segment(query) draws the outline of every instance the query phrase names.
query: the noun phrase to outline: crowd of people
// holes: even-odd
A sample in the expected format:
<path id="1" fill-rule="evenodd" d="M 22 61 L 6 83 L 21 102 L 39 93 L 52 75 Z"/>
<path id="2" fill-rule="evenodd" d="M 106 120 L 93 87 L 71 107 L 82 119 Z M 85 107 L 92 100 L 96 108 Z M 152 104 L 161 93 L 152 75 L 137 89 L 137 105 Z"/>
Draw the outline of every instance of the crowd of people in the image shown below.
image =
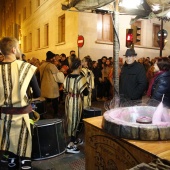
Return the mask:
<path id="1" fill-rule="evenodd" d="M 123 58 L 119 57 L 119 80 L 120 78 L 119 89 L 120 87 L 119 95 L 127 101 L 127 105 L 130 98 L 130 101 L 137 101 L 137 100 L 141 101 L 142 96 L 146 94 L 149 97 L 153 99 L 153 96 L 147 92 L 149 87 L 150 92 L 151 85 L 149 86 L 150 82 L 153 81 L 154 76 L 157 75 L 156 72 L 160 72 L 160 70 L 156 70 L 156 63 L 162 59 L 167 58 L 167 63 L 169 62 L 170 56 L 164 57 L 157 57 L 150 59 L 150 57 L 142 57 L 138 59 L 136 57 L 137 54 L 131 49 L 127 49 L 125 56 L 125 61 L 123 64 Z M 93 60 L 91 56 L 85 56 L 82 60 L 82 68 L 81 73 L 86 77 L 89 87 L 89 95 L 84 98 L 84 106 L 91 106 L 91 101 L 105 101 L 113 99 L 114 87 L 114 71 L 113 57 L 108 57 L 104 56 L 97 60 Z M 66 57 L 65 53 L 60 54 L 62 55 L 56 54 L 53 63 L 59 70 L 63 72 L 65 77 L 72 72 L 69 65 L 69 61 L 70 57 Z M 37 59 L 33 57 L 29 62 L 39 68 L 42 62 Z M 63 88 L 60 88 L 60 100 L 63 100 Z M 70 55 L 75 55 L 75 51 L 70 51 Z M 39 71 L 37 71 L 37 77 L 39 82 Z M 161 100 L 156 98 L 155 98 L 155 102 Z M 168 71 L 168 68 L 165 70 Z M 136 92 L 137 94 L 133 94 Z M 135 69 L 134 64 L 136 67 Z"/>
<path id="2" fill-rule="evenodd" d="M 54 118 L 59 118 L 58 111 L 59 103 L 63 101 L 65 104 L 65 111 L 67 126 L 67 132 L 70 139 L 66 149 L 67 152 L 72 153 L 79 153 L 80 151 L 77 146 L 84 142 L 78 137 L 78 128 L 82 115 L 83 109 L 91 106 L 91 102 L 96 100 L 101 101 L 111 100 L 114 96 L 114 72 L 113 57 L 108 57 L 104 56 L 96 61 L 95 61 L 88 55 L 82 58 L 82 60 L 76 55 L 74 50 L 70 51 L 70 56 L 67 57 L 63 52 L 61 55 L 48 51 L 46 54 L 46 60 L 39 61 L 36 57 L 27 60 L 25 55 L 20 52 L 18 41 L 14 38 L 8 37 L 3 37 L 0 42 L 0 48 L 1 52 L 0 59 L 0 80 L 0 105 L 1 111 L 0 128 L 0 150 L 5 152 L 3 155 L 7 155 L 9 156 L 0 159 L 7 159 L 9 169 L 17 169 L 19 165 L 21 169 L 31 169 L 31 155 L 32 137 L 29 120 L 30 120 L 30 113 L 32 112 L 31 101 L 34 98 L 44 97 L 47 103 L 52 103 Z M 125 61 L 123 64 L 123 59 L 119 57 L 119 90 L 120 102 L 119 106 L 125 106 L 125 103 L 131 106 L 141 103 L 143 95 L 148 95 L 149 99 L 148 104 L 150 105 L 157 106 L 159 102 L 163 102 L 164 106 L 170 108 L 170 57 L 156 57 L 150 61 L 150 57 L 144 58 L 136 59 L 137 54 L 134 49 L 128 49 L 125 53 Z"/>

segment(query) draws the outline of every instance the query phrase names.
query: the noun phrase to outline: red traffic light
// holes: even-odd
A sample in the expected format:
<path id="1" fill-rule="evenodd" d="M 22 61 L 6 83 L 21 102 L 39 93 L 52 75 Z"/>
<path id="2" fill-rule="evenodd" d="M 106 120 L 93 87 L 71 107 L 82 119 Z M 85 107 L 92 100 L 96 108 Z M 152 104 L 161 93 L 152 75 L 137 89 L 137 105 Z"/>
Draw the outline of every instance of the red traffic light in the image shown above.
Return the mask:
<path id="1" fill-rule="evenodd" d="M 133 29 L 126 29 L 126 47 L 131 47 L 133 43 Z"/>
<path id="2" fill-rule="evenodd" d="M 133 41 L 133 36 L 130 32 L 130 34 L 127 34 L 127 36 L 126 40 L 129 41 Z"/>

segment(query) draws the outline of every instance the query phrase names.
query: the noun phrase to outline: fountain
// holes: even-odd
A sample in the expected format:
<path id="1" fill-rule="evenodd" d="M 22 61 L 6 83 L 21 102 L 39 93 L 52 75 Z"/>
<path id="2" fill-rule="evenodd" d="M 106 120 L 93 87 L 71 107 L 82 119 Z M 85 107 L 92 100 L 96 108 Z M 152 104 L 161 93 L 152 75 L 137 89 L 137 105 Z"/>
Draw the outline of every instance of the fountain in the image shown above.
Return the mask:
<path id="1" fill-rule="evenodd" d="M 161 140 L 170 140 L 170 112 L 167 108 L 163 107 L 163 103 L 161 101 L 158 107 L 148 106 L 143 106 L 121 107 L 112 109 L 108 107 L 107 107 L 107 111 L 103 114 L 102 126 L 104 130 L 108 132 L 110 134 L 119 137 L 127 139 L 138 140 L 154 141 Z M 105 104 L 105 106 L 108 106 L 108 104 Z"/>

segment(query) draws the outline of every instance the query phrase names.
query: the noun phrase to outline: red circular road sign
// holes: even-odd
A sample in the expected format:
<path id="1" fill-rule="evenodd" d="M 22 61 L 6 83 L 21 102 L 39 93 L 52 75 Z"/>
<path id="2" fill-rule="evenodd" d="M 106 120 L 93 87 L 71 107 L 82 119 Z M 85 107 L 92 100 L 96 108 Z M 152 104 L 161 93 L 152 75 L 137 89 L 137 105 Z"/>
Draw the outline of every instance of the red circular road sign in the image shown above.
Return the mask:
<path id="1" fill-rule="evenodd" d="M 82 47 L 84 44 L 84 38 L 81 34 L 80 36 L 79 34 L 77 42 L 78 46 L 78 47 Z"/>

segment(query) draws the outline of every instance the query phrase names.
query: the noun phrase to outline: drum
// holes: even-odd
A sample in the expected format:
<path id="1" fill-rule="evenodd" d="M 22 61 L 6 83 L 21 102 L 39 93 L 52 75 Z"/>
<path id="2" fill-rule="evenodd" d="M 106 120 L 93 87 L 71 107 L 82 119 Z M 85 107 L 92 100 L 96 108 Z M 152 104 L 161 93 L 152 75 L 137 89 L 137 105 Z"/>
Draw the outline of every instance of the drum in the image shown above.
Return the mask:
<path id="1" fill-rule="evenodd" d="M 34 124 L 34 127 L 32 139 L 32 159 L 35 160 L 40 160 L 49 158 L 54 157 L 61 154 L 65 152 L 66 144 L 66 142 L 64 134 L 63 121 L 60 119 L 47 119 L 45 120 L 40 120 Z"/>
<path id="2" fill-rule="evenodd" d="M 101 116 L 102 114 L 101 109 L 100 108 L 92 107 L 87 107 L 83 109 L 82 117 L 81 118 L 77 131 L 80 132 L 83 130 L 84 126 L 84 124 L 83 119 L 88 118 L 94 117 L 97 116 Z"/>
<path id="3" fill-rule="evenodd" d="M 101 109 L 96 107 L 86 107 L 85 109 L 84 107 L 83 114 L 83 120 L 85 118 L 89 118 L 97 116 L 101 116 L 102 114 Z"/>
<path id="4" fill-rule="evenodd" d="M 46 101 L 45 99 L 43 100 L 38 100 L 34 101 L 31 103 L 32 107 L 32 109 L 40 114 L 40 119 L 43 119 L 44 114 L 48 113 L 47 112 L 47 108 Z"/>

